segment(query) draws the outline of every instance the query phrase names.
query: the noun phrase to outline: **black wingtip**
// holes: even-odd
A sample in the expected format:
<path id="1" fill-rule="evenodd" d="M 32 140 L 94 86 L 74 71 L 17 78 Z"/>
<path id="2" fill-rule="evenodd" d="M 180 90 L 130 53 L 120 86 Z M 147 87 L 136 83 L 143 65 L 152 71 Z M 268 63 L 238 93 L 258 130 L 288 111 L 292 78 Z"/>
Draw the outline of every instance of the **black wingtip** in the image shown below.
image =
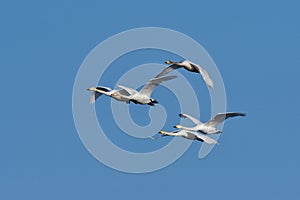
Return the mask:
<path id="1" fill-rule="evenodd" d="M 157 104 L 160 103 L 156 100 L 154 98 L 151 102 L 152 103 Z"/>
<path id="2" fill-rule="evenodd" d="M 239 113 L 241 114 L 239 115 L 244 117 L 248 115 L 245 113 Z"/>
<path id="3" fill-rule="evenodd" d="M 186 118 L 181 112 L 179 115 L 180 118 Z"/>

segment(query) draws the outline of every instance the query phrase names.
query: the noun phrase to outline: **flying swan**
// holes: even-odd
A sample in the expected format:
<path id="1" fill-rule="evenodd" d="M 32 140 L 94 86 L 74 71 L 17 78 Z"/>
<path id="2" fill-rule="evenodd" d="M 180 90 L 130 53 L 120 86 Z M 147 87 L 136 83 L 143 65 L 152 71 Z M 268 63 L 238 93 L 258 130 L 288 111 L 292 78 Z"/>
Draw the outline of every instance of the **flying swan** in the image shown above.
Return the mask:
<path id="1" fill-rule="evenodd" d="M 179 68 L 184 68 L 189 71 L 197 73 L 200 73 L 204 80 L 207 85 L 211 88 L 215 87 L 214 86 L 213 82 L 209 75 L 207 71 L 199 65 L 187 60 L 184 60 L 180 62 L 175 62 L 168 60 L 164 63 L 171 65 L 162 70 L 156 77 L 160 77 L 170 72 Z"/>
<path id="2" fill-rule="evenodd" d="M 163 77 L 153 78 L 149 80 L 143 88 L 139 91 L 137 91 L 134 89 L 120 85 L 117 86 L 122 89 L 118 90 L 113 90 L 110 88 L 101 86 L 95 87 L 91 87 L 86 90 L 93 91 L 93 92 L 90 99 L 90 103 L 94 103 L 98 97 L 99 98 L 102 94 L 112 97 L 116 100 L 121 101 L 128 103 L 132 102 L 136 104 L 145 104 L 153 106 L 157 103 L 158 103 L 155 99 L 151 98 L 151 95 L 155 88 L 161 83 L 170 80 L 174 79 L 178 76 L 165 76 Z"/>
<path id="3" fill-rule="evenodd" d="M 189 131 L 198 131 L 204 134 L 219 134 L 223 132 L 219 130 L 215 127 L 227 119 L 233 117 L 242 116 L 246 116 L 246 114 L 245 113 L 233 112 L 228 112 L 226 113 L 222 113 L 218 114 L 213 118 L 207 122 L 205 123 L 200 122 L 199 120 L 189 115 L 185 114 L 180 114 L 178 115 L 182 118 L 187 118 L 191 120 L 194 124 L 197 124 L 193 127 L 187 127 L 179 125 L 175 125 L 174 127 L 176 128 L 183 129 Z"/>

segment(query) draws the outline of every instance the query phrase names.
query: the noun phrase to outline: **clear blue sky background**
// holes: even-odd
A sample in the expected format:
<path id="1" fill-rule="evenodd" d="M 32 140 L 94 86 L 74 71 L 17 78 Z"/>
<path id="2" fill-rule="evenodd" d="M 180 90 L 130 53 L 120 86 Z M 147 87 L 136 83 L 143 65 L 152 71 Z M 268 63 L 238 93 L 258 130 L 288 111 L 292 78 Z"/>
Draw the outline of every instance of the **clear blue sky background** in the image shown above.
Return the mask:
<path id="1" fill-rule="evenodd" d="M 7 199 L 174 199 L 297 199 L 300 194 L 299 189 L 300 182 L 299 131 L 297 127 L 300 101 L 299 89 L 300 15 L 299 11 L 300 3 L 296 1 L 240 1 L 236 0 L 220 1 L 182 1 L 181 3 L 156 1 L 108 1 L 104 3 L 100 1 L 12 1 L 0 2 L 0 38 L 1 92 L 0 189 L 0 199 Z M 125 30 L 145 26 L 155 26 L 169 28 L 185 33 L 203 45 L 217 64 L 222 74 L 227 92 L 228 110 L 247 112 L 248 117 L 244 119 L 232 119 L 225 124 L 224 133 L 220 138 L 220 145 L 214 148 L 211 154 L 201 161 L 197 157 L 200 144 L 195 142 L 185 154 L 172 165 L 162 170 L 146 174 L 129 174 L 116 171 L 105 166 L 93 158 L 86 150 L 79 138 L 73 122 L 71 100 L 73 83 L 78 69 L 83 60 L 96 45 L 110 36 Z M 109 102 L 104 98 L 96 106 Z M 145 63 L 152 61 L 144 55 Z M 161 58 L 155 57 L 154 61 L 158 62 Z M 209 115 L 203 115 L 203 119 L 207 119 Z M 144 59 L 137 62 L 142 64 Z"/>

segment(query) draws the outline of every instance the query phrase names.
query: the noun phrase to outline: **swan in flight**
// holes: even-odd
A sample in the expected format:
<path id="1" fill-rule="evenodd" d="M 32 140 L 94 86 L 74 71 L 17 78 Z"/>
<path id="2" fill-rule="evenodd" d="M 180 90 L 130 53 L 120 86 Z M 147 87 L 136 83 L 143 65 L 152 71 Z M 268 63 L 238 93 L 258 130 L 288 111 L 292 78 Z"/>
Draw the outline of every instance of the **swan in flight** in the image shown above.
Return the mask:
<path id="1" fill-rule="evenodd" d="M 120 85 L 117 86 L 128 92 L 131 95 L 127 96 L 127 97 L 129 101 L 134 103 L 137 104 L 147 104 L 153 106 L 157 103 L 158 103 L 156 100 L 151 98 L 151 95 L 154 90 L 160 83 L 170 80 L 174 79 L 178 76 L 162 76 L 164 77 L 159 77 L 150 79 L 146 84 L 140 91 L 136 91 L 135 89 L 130 88 Z"/>
<path id="2" fill-rule="evenodd" d="M 158 133 L 162 134 L 162 136 L 177 136 L 192 140 L 196 140 L 210 144 L 217 144 L 218 142 L 212 138 L 208 137 L 208 136 L 201 133 L 190 131 L 185 130 L 181 129 L 182 130 L 178 130 L 171 132 L 167 132 L 162 130 Z"/>
<path id="3" fill-rule="evenodd" d="M 197 73 L 200 73 L 204 80 L 207 85 L 211 88 L 215 87 L 214 86 L 213 82 L 209 75 L 207 71 L 199 65 L 187 60 L 184 60 L 180 62 L 175 62 L 168 60 L 164 63 L 171 65 L 162 70 L 156 77 L 160 77 L 170 72 L 179 68 L 184 68 L 189 71 Z"/>
<path id="4" fill-rule="evenodd" d="M 113 90 L 110 88 L 102 86 L 99 86 L 95 87 L 91 87 L 86 90 L 93 91 L 93 92 L 90 98 L 90 102 L 91 104 L 95 103 L 96 99 L 100 97 L 100 96 L 104 94 L 104 95 L 109 96 L 115 99 L 115 100 L 122 101 L 127 102 L 125 103 L 130 103 L 129 99 L 127 97 L 131 94 L 126 91 L 127 90 L 122 89 L 118 90 Z"/>
<path id="5" fill-rule="evenodd" d="M 153 78 L 149 80 L 143 88 L 139 91 L 137 91 L 134 89 L 120 85 L 117 86 L 122 89 L 118 90 L 113 90 L 110 88 L 101 86 L 95 87 L 91 87 L 86 90 L 93 91 L 93 92 L 90 98 L 90 103 L 94 103 L 98 97 L 99 98 L 102 94 L 112 97 L 116 100 L 121 101 L 128 103 L 132 102 L 136 104 L 147 104 L 153 106 L 157 103 L 158 103 L 156 100 L 151 98 L 151 95 L 155 88 L 161 83 L 169 80 L 174 79 L 178 76 L 165 76 L 163 77 Z"/>
<path id="6" fill-rule="evenodd" d="M 207 122 L 205 123 L 200 122 L 199 120 L 189 115 L 185 114 L 180 114 L 178 115 L 182 118 L 187 118 L 191 120 L 194 124 L 197 124 L 193 127 L 187 127 L 179 125 L 175 125 L 174 127 L 176 128 L 183 129 L 189 131 L 198 131 L 204 134 L 219 134 L 223 132 L 219 130 L 215 127 L 220 124 L 227 119 L 233 117 L 242 116 L 246 116 L 246 114 L 245 113 L 233 112 L 228 112 L 226 113 L 222 113 L 218 114 L 213 118 Z"/>

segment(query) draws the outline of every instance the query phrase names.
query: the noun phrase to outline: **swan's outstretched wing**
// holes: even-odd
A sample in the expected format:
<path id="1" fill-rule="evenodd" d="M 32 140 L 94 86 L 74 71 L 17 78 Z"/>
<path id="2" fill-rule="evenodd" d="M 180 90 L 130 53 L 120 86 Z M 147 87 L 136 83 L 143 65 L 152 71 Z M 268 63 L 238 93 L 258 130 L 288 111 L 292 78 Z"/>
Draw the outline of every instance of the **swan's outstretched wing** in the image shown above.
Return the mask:
<path id="1" fill-rule="evenodd" d="M 118 87 L 123 89 L 124 90 L 129 94 L 127 95 L 131 95 L 137 93 L 137 91 L 131 88 L 125 86 L 119 85 L 118 86 Z"/>
<path id="2" fill-rule="evenodd" d="M 163 77 L 153 78 L 149 80 L 147 84 L 141 89 L 139 93 L 142 95 L 145 95 L 149 97 L 149 99 L 151 95 L 154 90 L 160 83 L 170 80 L 177 78 L 177 76 L 165 76 Z"/>
<path id="3" fill-rule="evenodd" d="M 211 144 L 217 144 L 218 142 L 214 139 L 208 136 L 198 132 L 189 132 L 187 133 L 192 134 L 196 136 L 198 140 L 199 140 L 206 143 Z"/>
<path id="4" fill-rule="evenodd" d="M 212 119 L 206 123 L 206 125 L 214 127 L 218 125 L 224 121 L 225 120 L 232 117 L 242 116 L 246 116 L 246 114 L 244 113 L 233 112 L 230 112 L 226 113 L 222 113 L 218 114 Z"/>
<path id="5" fill-rule="evenodd" d="M 191 121 L 197 125 L 200 124 L 202 124 L 202 122 L 201 122 L 197 119 L 189 115 L 181 113 L 181 114 L 178 115 L 182 118 L 187 118 L 191 120 Z"/>
<path id="6" fill-rule="evenodd" d="M 182 67 L 182 66 L 174 64 L 171 65 L 163 69 L 159 74 L 154 77 L 156 78 L 161 77 L 170 72 L 174 70 Z"/>
<path id="7" fill-rule="evenodd" d="M 93 91 L 90 97 L 90 104 L 91 104 L 95 103 L 96 99 L 102 95 L 102 93 L 100 93 Z"/>
<path id="8" fill-rule="evenodd" d="M 214 85 L 212 80 L 209 75 L 207 71 L 199 65 L 192 62 L 188 61 L 192 66 L 196 68 L 203 78 L 205 82 L 210 88 L 214 88 Z"/>

